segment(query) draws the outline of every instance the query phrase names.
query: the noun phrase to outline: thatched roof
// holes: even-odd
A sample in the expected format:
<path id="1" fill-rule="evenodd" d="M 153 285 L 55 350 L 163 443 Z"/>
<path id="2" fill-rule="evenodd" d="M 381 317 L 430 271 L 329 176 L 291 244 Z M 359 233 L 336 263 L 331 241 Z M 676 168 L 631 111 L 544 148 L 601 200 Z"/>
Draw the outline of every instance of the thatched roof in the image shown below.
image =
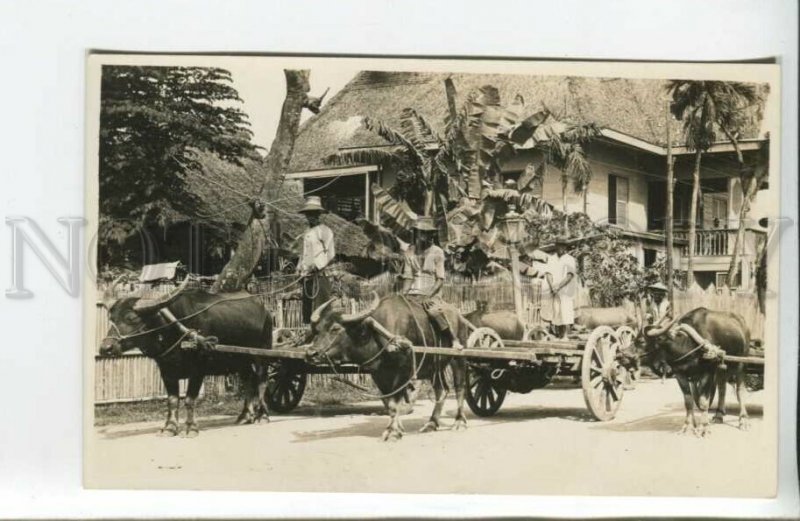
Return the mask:
<path id="1" fill-rule="evenodd" d="M 261 165 L 248 159 L 241 167 L 223 160 L 211 153 L 197 151 L 200 170 L 190 170 L 186 176 L 190 190 L 203 202 L 194 216 L 175 215 L 172 220 L 202 220 L 212 226 L 230 233 L 234 242 L 247 223 L 251 208 L 246 204 L 249 198 L 255 196 L 259 191 L 264 173 Z M 277 242 L 282 249 L 298 254 L 302 248 L 302 236 L 306 227 L 306 218 L 297 212 L 303 205 L 302 188 L 295 183 L 287 182 L 281 187 L 268 187 L 267 192 L 270 196 L 267 201 L 279 221 L 280 238 Z M 348 256 L 361 256 L 369 242 L 360 227 L 336 215 L 327 214 L 322 217 L 322 222 L 329 226 L 334 233 L 336 252 Z"/>
<path id="2" fill-rule="evenodd" d="M 360 121 L 365 116 L 396 125 L 403 108 L 411 107 L 425 118 L 436 129 L 440 131 L 448 111 L 444 83 L 446 77 L 451 77 L 457 90 L 459 107 L 470 91 L 485 85 L 492 85 L 498 88 L 504 102 L 511 102 L 517 94 L 522 96 L 531 113 L 543 108 L 550 110 L 560 120 L 575 123 L 594 123 L 603 128 L 614 130 L 657 145 L 665 145 L 665 122 L 666 80 L 643 80 L 612 78 L 594 78 L 500 74 L 457 74 L 361 71 L 325 105 L 319 115 L 313 117 L 304 124 L 297 140 L 289 171 L 296 172 L 326 168 L 323 159 L 343 148 L 386 145 L 379 137 L 361 127 Z M 758 128 L 752 128 L 742 138 L 758 137 Z"/>

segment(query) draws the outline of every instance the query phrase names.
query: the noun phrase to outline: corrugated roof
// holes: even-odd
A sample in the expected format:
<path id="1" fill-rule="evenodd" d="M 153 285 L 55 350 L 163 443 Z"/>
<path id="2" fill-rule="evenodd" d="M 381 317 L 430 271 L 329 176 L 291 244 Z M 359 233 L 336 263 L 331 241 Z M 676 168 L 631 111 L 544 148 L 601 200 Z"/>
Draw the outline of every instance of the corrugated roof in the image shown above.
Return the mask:
<path id="1" fill-rule="evenodd" d="M 342 148 L 379 146 L 385 144 L 378 136 L 360 127 L 363 116 L 382 120 L 391 125 L 397 124 L 402 109 L 410 107 L 425 117 L 435 129 L 441 130 L 448 110 L 443 80 L 451 76 L 457 90 L 459 106 L 471 91 L 485 85 L 498 87 L 504 103 L 511 102 L 517 94 L 522 96 L 530 113 L 545 107 L 560 119 L 574 123 L 595 123 L 601 127 L 615 130 L 657 145 L 665 145 L 665 102 L 668 98 L 665 90 L 666 80 L 639 80 L 635 79 L 483 74 L 462 74 L 361 71 L 326 104 L 320 113 L 305 123 L 297 140 L 289 171 L 296 172 L 327 168 L 322 160 Z M 743 137 L 758 137 L 758 129 L 754 128 Z M 676 125 L 674 134 L 681 134 Z"/>

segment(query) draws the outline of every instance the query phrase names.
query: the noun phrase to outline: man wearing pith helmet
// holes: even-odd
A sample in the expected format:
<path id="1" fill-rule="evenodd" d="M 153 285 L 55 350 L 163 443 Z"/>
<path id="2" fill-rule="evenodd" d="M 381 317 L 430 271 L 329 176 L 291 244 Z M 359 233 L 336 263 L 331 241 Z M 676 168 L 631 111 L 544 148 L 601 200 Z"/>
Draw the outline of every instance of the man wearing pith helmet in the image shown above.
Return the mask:
<path id="1" fill-rule="evenodd" d="M 657 326 L 661 325 L 671 318 L 672 312 L 670 304 L 667 297 L 668 288 L 663 284 L 658 282 L 648 286 L 647 313 L 646 317 L 649 323 Z"/>
<path id="2" fill-rule="evenodd" d="M 331 292 L 331 286 L 323 271 L 334 259 L 335 253 L 333 232 L 325 225 L 320 222 L 321 215 L 326 212 L 321 203 L 320 197 L 310 195 L 299 212 L 305 215 L 308 226 L 303 238 L 303 250 L 298 265 L 298 270 L 303 279 L 302 309 L 304 322 L 308 323 L 315 309 L 330 298 Z"/>
<path id="3" fill-rule="evenodd" d="M 453 346 L 458 349 L 463 347 L 460 343 L 443 311 L 443 307 L 447 305 L 438 296 L 444 282 L 445 274 L 445 258 L 444 251 L 435 242 L 435 238 L 439 232 L 431 217 L 419 217 L 412 226 L 414 234 L 414 243 L 406 249 L 401 277 L 403 281 L 403 293 L 420 302 L 442 335 L 449 337 Z"/>

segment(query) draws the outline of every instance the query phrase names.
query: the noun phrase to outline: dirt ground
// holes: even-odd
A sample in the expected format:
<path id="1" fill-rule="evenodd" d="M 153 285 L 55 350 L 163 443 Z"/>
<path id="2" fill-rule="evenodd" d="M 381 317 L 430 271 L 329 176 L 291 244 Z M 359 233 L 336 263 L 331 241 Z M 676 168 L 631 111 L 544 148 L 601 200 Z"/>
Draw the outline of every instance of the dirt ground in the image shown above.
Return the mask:
<path id="1" fill-rule="evenodd" d="M 377 441 L 387 422 L 379 402 L 367 402 L 346 406 L 302 406 L 288 416 L 273 416 L 272 422 L 248 426 L 233 426 L 233 416 L 201 417 L 201 435 L 193 439 L 157 437 L 161 422 L 94 427 L 86 457 L 86 486 L 94 488 L 169 488 L 292 491 L 594 495 L 773 496 L 776 478 L 776 440 L 762 418 L 763 392 L 750 395 L 751 431 L 738 431 L 735 394 L 729 391 L 729 414 L 724 425 L 716 425 L 708 439 L 676 434 L 683 422 L 683 400 L 675 381 L 641 381 L 635 390 L 627 392 L 617 419 L 604 423 L 593 421 L 586 411 L 580 389 L 545 388 L 526 395 L 509 395 L 501 411 L 493 418 L 479 418 L 469 413 L 470 422 L 467 431 L 449 431 L 455 403 L 451 398 L 445 405 L 445 430 L 426 434 L 417 433 L 432 409 L 431 401 L 419 400 L 413 412 L 403 417 L 407 433 L 400 442 L 388 443 Z"/>

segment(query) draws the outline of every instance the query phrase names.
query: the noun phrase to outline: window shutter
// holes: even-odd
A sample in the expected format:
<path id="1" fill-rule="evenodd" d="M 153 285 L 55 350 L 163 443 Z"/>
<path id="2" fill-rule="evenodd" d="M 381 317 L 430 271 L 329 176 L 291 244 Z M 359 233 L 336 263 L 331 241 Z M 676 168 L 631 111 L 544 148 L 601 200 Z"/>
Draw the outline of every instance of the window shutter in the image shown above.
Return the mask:
<path id="1" fill-rule="evenodd" d="M 617 215 L 616 211 L 617 191 L 617 178 L 613 175 L 608 175 L 608 220 L 610 224 L 616 224 L 616 219 Z"/>

